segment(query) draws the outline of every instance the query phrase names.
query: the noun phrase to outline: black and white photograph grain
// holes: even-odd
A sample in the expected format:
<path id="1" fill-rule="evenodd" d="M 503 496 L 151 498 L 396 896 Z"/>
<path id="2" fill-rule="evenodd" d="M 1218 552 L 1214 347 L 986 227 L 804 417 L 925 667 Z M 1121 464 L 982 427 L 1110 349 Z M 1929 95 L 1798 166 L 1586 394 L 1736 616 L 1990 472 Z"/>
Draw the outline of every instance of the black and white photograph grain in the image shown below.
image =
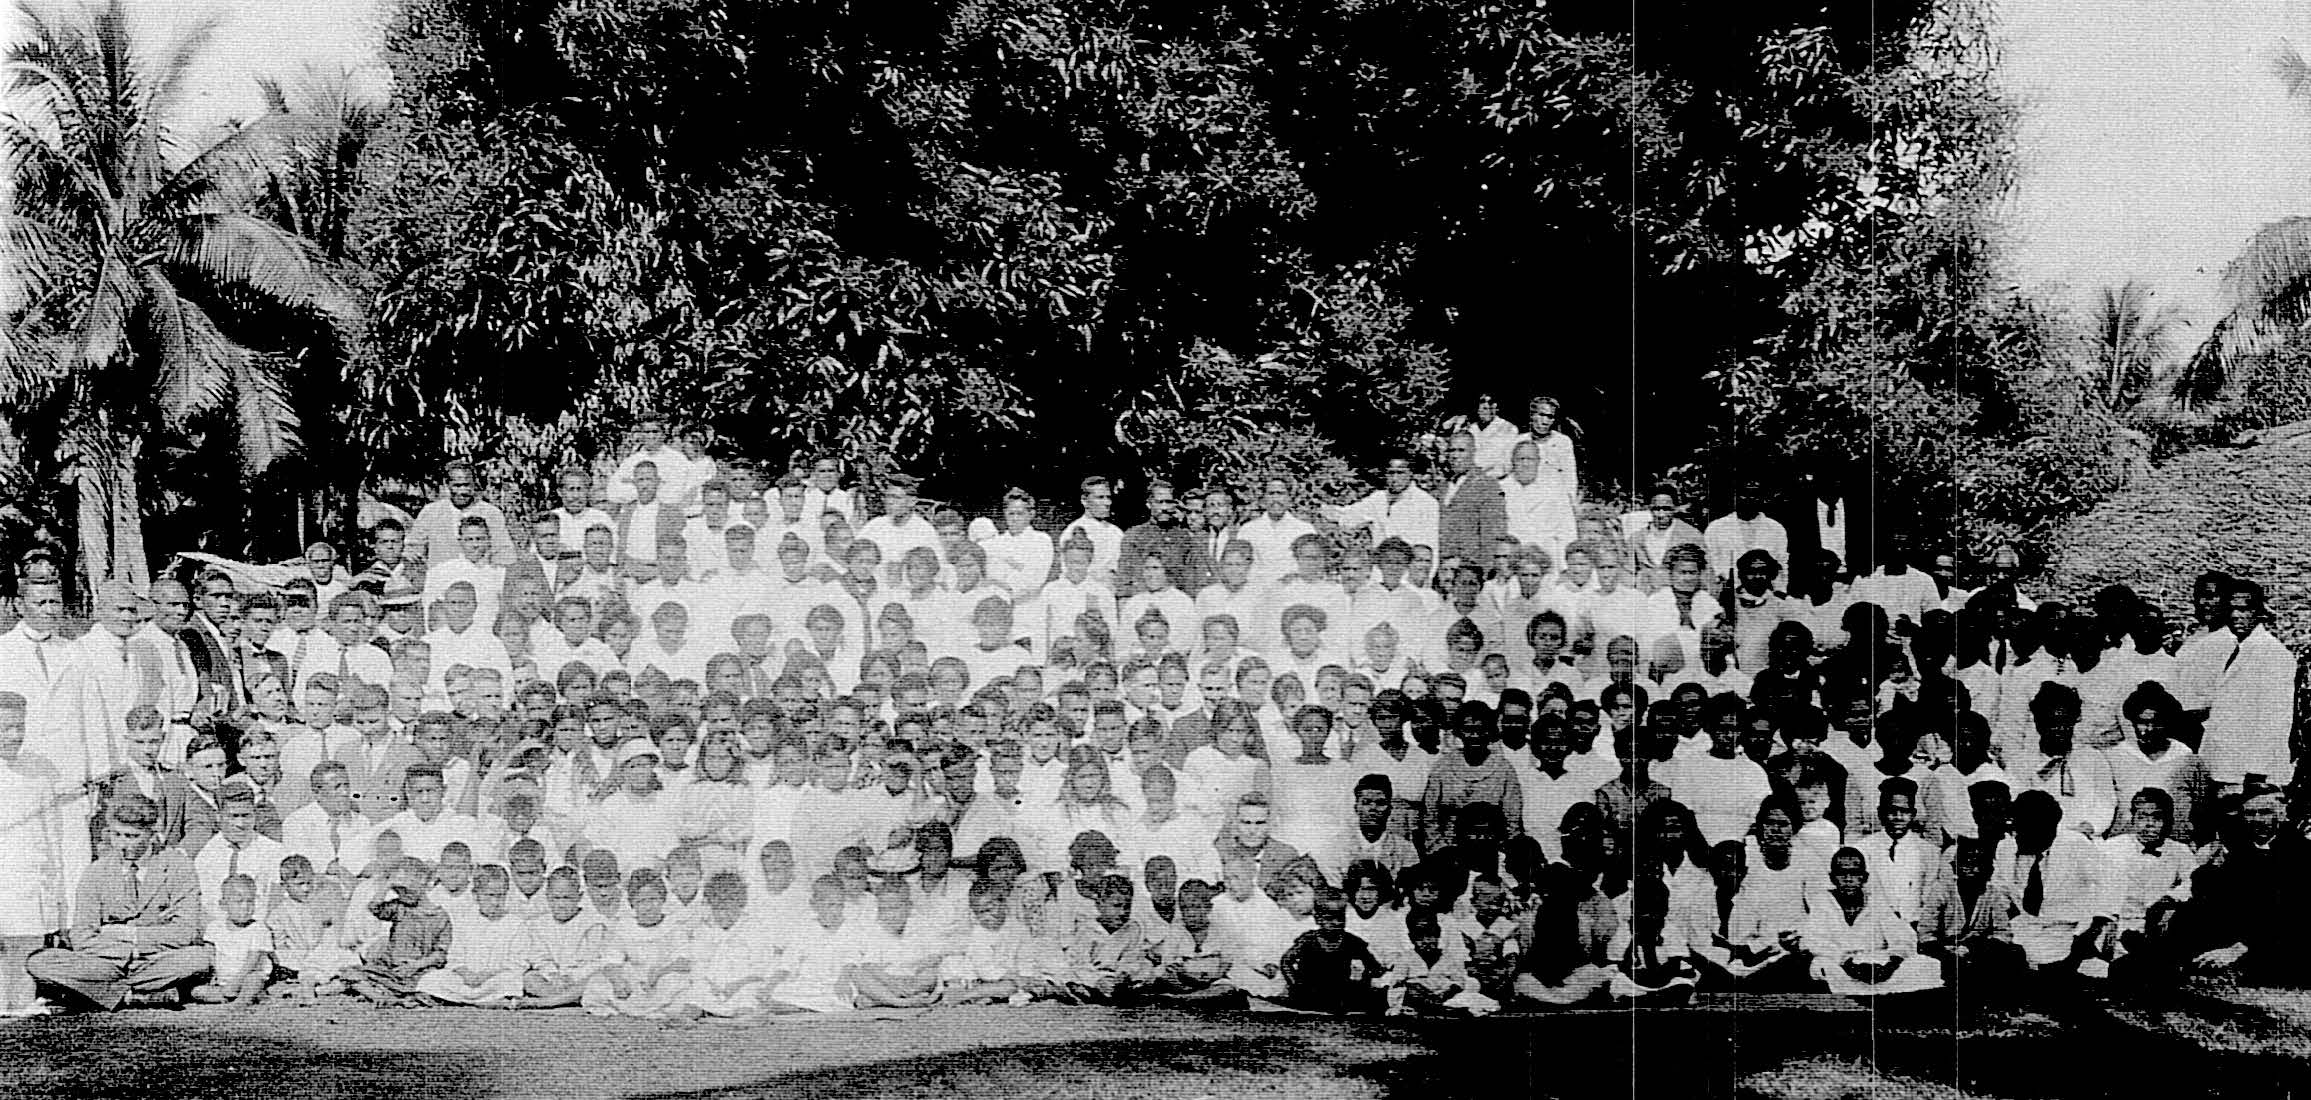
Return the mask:
<path id="1" fill-rule="evenodd" d="M 0 1098 L 7 1100 L 1524 1100 L 2286 1100 L 2311 1092 L 2311 254 L 2311 0 L 0 0 Z"/>

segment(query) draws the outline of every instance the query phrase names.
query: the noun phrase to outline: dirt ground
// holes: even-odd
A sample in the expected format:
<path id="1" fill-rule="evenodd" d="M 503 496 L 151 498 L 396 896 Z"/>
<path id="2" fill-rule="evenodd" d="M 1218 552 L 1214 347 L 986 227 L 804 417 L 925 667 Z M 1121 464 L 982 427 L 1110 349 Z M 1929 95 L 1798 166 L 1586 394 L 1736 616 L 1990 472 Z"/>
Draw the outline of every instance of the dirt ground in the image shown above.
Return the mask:
<path id="1" fill-rule="evenodd" d="M 2075 1098 L 2142 1095 L 2155 1073 L 2186 1072 L 2225 1100 L 2306 1094 L 2305 1061 L 2281 1040 L 2311 1035 L 2292 1007 L 2200 1003 L 2148 1011 L 2083 1005 L 1956 1032 L 1930 1014 L 1883 1012 L 1844 1002 L 1748 1002 L 1663 1011 L 1578 1013 L 1466 1021 L 1411 1021 L 1038 1006 L 859 1015 L 679 1029 L 572 1012 L 392 1011 L 353 1005 L 129 1012 L 106 1017 L 44 1018 L 0 1023 L 0 1097 L 276 1100 L 285 1097 L 599 1097 L 715 1098 L 958 1097 L 1177 1100 L 1224 1097 L 1644 1097 L 1877 1098 Z M 2225 1049 L 2187 1024 L 2234 1037 Z"/>

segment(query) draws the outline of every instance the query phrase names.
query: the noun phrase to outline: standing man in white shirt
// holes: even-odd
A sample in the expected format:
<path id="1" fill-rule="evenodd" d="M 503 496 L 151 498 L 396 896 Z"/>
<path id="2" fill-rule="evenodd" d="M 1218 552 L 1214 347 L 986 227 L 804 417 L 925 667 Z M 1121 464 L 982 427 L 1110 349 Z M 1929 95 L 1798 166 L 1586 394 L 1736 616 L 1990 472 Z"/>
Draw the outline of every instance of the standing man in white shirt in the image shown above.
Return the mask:
<path id="1" fill-rule="evenodd" d="M 932 523 L 920 515 L 917 506 L 918 479 L 911 475 L 894 472 L 883 477 L 882 499 L 885 514 L 869 519 L 859 530 L 857 538 L 873 543 L 881 550 L 885 576 L 877 579 L 895 588 L 900 582 L 902 563 L 909 551 L 916 548 L 928 549 L 937 557 L 942 549 Z"/>
<path id="2" fill-rule="evenodd" d="M 1540 460 L 1539 480 L 1557 488 L 1565 499 L 1567 514 L 1578 515 L 1581 496 L 1575 447 L 1570 437 L 1557 430 L 1561 408 L 1555 397 L 1537 394 L 1528 402 L 1529 427 L 1527 432 L 1518 438 L 1519 443 L 1530 442 L 1535 446 Z"/>
<path id="3" fill-rule="evenodd" d="M 184 585 L 174 580 L 162 580 L 155 583 L 152 594 L 154 613 L 139 630 L 158 654 L 162 689 L 153 704 L 166 722 L 180 721 L 194 710 L 201 686 L 198 671 L 188 647 L 180 634 L 189 624 L 192 607 L 190 593 Z"/>
<path id="4" fill-rule="evenodd" d="M 1275 476 L 1263 481 L 1262 512 L 1242 524 L 1238 537 L 1252 546 L 1254 551 L 1249 578 L 1250 585 L 1263 588 L 1273 585 L 1295 570 L 1296 561 L 1291 548 L 1300 537 L 1316 533 L 1314 526 L 1290 512 L 1295 496 L 1293 483 L 1285 477 Z"/>
<path id="5" fill-rule="evenodd" d="M 1546 552 L 1552 564 L 1561 560 L 1565 546 L 1578 535 L 1571 499 L 1561 486 L 1542 476 L 1542 461 L 1539 445 L 1529 441 L 1518 441 L 1512 449 L 1511 475 L 1500 480 L 1507 517 L 1507 533 L 1524 545 L 1538 548 Z"/>
<path id="6" fill-rule="evenodd" d="M 1062 548 L 1080 531 L 1092 544 L 1093 555 L 1089 568 L 1089 578 L 1114 591 L 1120 547 L 1123 535 L 1122 529 L 1110 521 L 1113 504 L 1113 488 L 1106 477 L 1092 476 L 1082 480 L 1079 487 L 1083 513 L 1059 533 L 1056 540 Z"/>
<path id="7" fill-rule="evenodd" d="M 1035 498 L 1021 488 L 1011 488 L 1003 497 L 1003 530 L 980 544 L 986 553 L 987 579 L 1005 590 L 1015 605 L 1032 598 L 1052 576 L 1056 547 L 1050 534 L 1032 526 L 1038 504 Z"/>
<path id="8" fill-rule="evenodd" d="M 1474 416 L 1465 427 L 1475 439 L 1475 461 L 1478 469 L 1497 479 L 1509 477 L 1512 448 L 1522 436 L 1515 424 L 1500 418 L 1497 398 L 1490 392 L 1477 397 Z"/>
<path id="9" fill-rule="evenodd" d="M 1789 560 L 1787 531 L 1779 522 L 1761 513 L 1761 490 L 1754 482 L 1746 482 L 1738 488 L 1733 513 L 1713 519 L 1704 531 L 1705 548 L 1710 562 L 1720 578 L 1729 577 L 1742 556 L 1753 549 L 1763 549 L 1779 561 Z"/>
<path id="10" fill-rule="evenodd" d="M 560 507 L 551 513 L 559 529 L 561 547 L 574 551 L 582 546 L 585 532 L 595 526 L 615 527 L 609 514 L 594 506 L 592 500 L 593 474 L 583 467 L 570 467 L 560 473 L 557 480 L 557 491 Z"/>
<path id="11" fill-rule="evenodd" d="M 494 624 L 506 577 L 505 567 L 490 560 L 491 544 L 486 524 L 478 517 L 469 515 L 460 524 L 462 553 L 454 559 L 436 559 L 429 562 L 424 597 L 428 605 L 443 598 L 453 584 L 464 583 L 471 585 L 477 603 L 477 615 L 482 622 Z"/>
<path id="12" fill-rule="evenodd" d="M 1399 453 L 1388 458 L 1382 474 L 1383 487 L 1350 506 L 1324 506 L 1322 514 L 1347 532 L 1368 531 L 1373 546 L 1397 537 L 1409 546 L 1426 545 L 1434 552 L 1438 527 L 1438 505 L 1434 496 L 1415 484 L 1411 457 Z M 1488 406 L 1489 396 L 1480 403 L 1480 410 Z"/>
<path id="13" fill-rule="evenodd" d="M 511 560 L 513 545 L 503 511 L 499 506 L 478 496 L 478 479 L 472 464 L 457 461 L 445 470 L 446 498 L 433 501 L 420 510 L 409 531 L 407 540 L 430 567 L 463 557 L 460 527 L 467 517 L 478 517 L 484 521 L 490 538 L 491 558 L 501 561 Z"/>
<path id="14" fill-rule="evenodd" d="M 2276 782 L 2292 773 L 2290 748 L 2297 664 L 2291 652 L 2266 626 L 2264 589 L 2257 581 L 2234 578 L 2226 587 L 2228 626 L 2234 642 L 2215 677 L 2200 752 L 2219 797 L 2254 782 Z"/>
<path id="15" fill-rule="evenodd" d="M 27 577 L 18 581 L 20 622 L 0 636 L 0 690 L 21 696 L 26 700 L 23 749 L 53 764 L 58 791 L 69 791 L 111 771 L 123 757 L 114 741 L 114 728 L 103 724 L 104 703 L 80 652 L 56 631 L 65 609 L 61 582 L 46 577 Z M 61 829 L 69 865 L 62 869 L 68 886 L 76 889 L 79 875 L 93 858 L 91 836 L 86 828 Z M 83 792 L 61 808 L 59 820 L 86 822 L 95 814 L 94 798 Z"/>
<path id="16" fill-rule="evenodd" d="M 97 622 L 74 643 L 84 664 L 94 676 L 95 696 L 104 703 L 100 719 L 107 730 L 120 729 L 128 712 L 138 705 L 156 705 L 162 696 L 162 654 L 142 627 L 147 617 L 143 594 L 130 582 L 119 580 L 104 583 L 93 608 Z"/>
<path id="17" fill-rule="evenodd" d="M 843 469 L 841 457 L 829 452 L 817 454 L 810 459 L 804 492 L 804 514 L 814 528 L 821 527 L 824 514 L 830 511 L 839 512 L 848 520 L 855 521 L 858 511 L 857 502 L 853 493 L 840 487 Z"/>
<path id="18" fill-rule="evenodd" d="M 612 504 L 628 505 L 640 498 L 634 474 L 645 463 L 654 469 L 658 482 L 658 492 L 663 499 L 681 504 L 695 487 L 691 479 L 692 462 L 669 437 L 667 420 L 655 413 L 646 411 L 637 415 L 630 441 L 631 450 L 619 463 L 610 480 L 608 496 Z"/>

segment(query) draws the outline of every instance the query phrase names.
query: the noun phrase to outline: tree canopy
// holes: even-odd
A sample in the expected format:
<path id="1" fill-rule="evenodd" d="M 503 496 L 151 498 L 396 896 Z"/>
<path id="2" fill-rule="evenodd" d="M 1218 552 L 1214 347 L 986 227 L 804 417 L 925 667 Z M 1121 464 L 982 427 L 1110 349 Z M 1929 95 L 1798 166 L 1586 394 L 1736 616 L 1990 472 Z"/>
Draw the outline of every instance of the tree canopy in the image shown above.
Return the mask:
<path id="1" fill-rule="evenodd" d="M 380 479 L 429 480 L 450 457 L 478 457 L 503 481 L 535 491 L 549 468 L 601 451 L 644 406 L 699 416 L 723 453 L 772 461 L 814 447 L 927 475 L 932 496 L 990 497 L 1006 482 L 1050 495 L 1086 472 L 1206 479 L 1284 468 L 1336 492 L 1481 394 L 1562 397 L 1600 492 L 1682 472 L 1713 491 L 1736 469 L 1815 472 L 1858 496 L 1873 489 L 2000 501 L 1996 530 L 2038 530 L 2092 484 L 2054 490 L 2029 462 L 2015 493 L 1999 488 L 2012 458 L 2078 443 L 2031 432 L 2049 326 L 1999 290 L 1986 210 L 2006 181 L 2005 121 L 1980 3 L 1536 4 L 1450 0 L 970 0 L 411 0 L 389 36 L 394 102 L 382 113 L 315 86 L 274 90 L 275 113 L 316 120 L 320 144 L 265 166 L 269 186 L 246 207 L 348 271 L 368 321 L 352 344 L 306 339 L 282 377 L 309 454 L 295 488 L 324 491 L 341 520 Z M 1948 541 L 1945 514 L 1889 517 L 1889 546 Z M 283 322 L 258 309 L 232 315 L 254 335 Z"/>
<path id="2" fill-rule="evenodd" d="M 1857 176 L 1875 170 L 1884 191 L 1913 199 L 1921 181 L 1897 177 L 1871 136 L 1906 105 L 1879 74 L 1911 55 L 1920 18 L 1913 4 L 1646 5 L 1640 25 L 1625 5 L 1405 2 L 1308 4 L 1050 0 L 862 6 L 819 0 L 576 0 L 505 4 L 436 0 L 416 5 L 394 44 L 402 78 L 399 163 L 364 206 L 379 310 L 369 429 L 380 445 L 444 423 L 454 450 L 499 412 L 538 426 L 519 447 L 571 455 L 640 402 L 703 410 L 729 446 L 769 456 L 805 444 L 942 471 L 999 469 L 1043 489 L 1087 470 L 1188 475 L 1274 461 L 1335 482 L 1426 428 L 1452 399 L 1557 392 L 1588 432 L 1592 465 L 1622 481 L 1698 452 L 1719 409 L 1707 376 L 1791 327 L 1786 305 L 1826 260 L 1788 242 L 1856 200 Z"/>

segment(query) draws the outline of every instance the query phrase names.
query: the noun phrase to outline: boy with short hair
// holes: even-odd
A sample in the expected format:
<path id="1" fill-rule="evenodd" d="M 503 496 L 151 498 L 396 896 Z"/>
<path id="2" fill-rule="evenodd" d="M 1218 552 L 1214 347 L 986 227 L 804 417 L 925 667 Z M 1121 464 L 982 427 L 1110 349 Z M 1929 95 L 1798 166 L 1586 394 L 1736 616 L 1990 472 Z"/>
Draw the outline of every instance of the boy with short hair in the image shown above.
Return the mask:
<path id="1" fill-rule="evenodd" d="M 603 964 L 605 937 L 578 917 L 584 910 L 584 897 L 578 869 L 565 865 L 552 871 L 545 886 L 546 911 L 531 920 L 523 956 L 522 995 L 515 1005 L 520 1008 L 559 1008 L 578 1004 L 594 970 Z"/>
<path id="2" fill-rule="evenodd" d="M 1134 888 L 1129 877 L 1107 872 L 1085 886 L 1086 895 L 1096 908 L 1091 920 L 1078 920 L 1062 949 L 1075 973 L 1070 986 L 1082 999 L 1118 1004 L 1156 974 L 1146 931 L 1133 916 Z"/>
<path id="3" fill-rule="evenodd" d="M 174 801 L 183 807 L 177 844 L 189 854 L 199 853 L 219 831 L 221 814 L 219 799 L 227 765 L 226 752 L 221 742 L 212 734 L 198 734 L 186 746 L 184 765 L 172 774 L 180 786 L 163 799 L 164 804 Z M 254 820 L 252 802 L 250 823 L 253 832 Z"/>
<path id="4" fill-rule="evenodd" d="M 842 880 L 832 873 L 819 876 L 811 885 L 810 906 L 814 920 L 801 925 L 794 940 L 786 945 L 784 963 L 789 976 L 765 997 L 765 1007 L 771 1011 L 842 1012 L 855 1009 L 853 968 L 866 961 L 859 937 L 845 930 L 849 895 Z"/>
<path id="5" fill-rule="evenodd" d="M 668 1021 L 678 1025 L 709 1015 L 726 1018 L 746 1016 L 761 1012 L 763 990 L 781 976 L 774 971 L 775 947 L 754 934 L 757 927 L 749 912 L 749 889 L 743 876 L 726 870 L 707 877 L 700 890 L 706 912 L 692 939 L 690 982 L 680 1002 L 669 1012 Z"/>
<path id="6" fill-rule="evenodd" d="M 225 879 L 220 888 L 220 918 L 211 921 L 203 935 L 213 951 L 214 967 L 211 980 L 190 990 L 190 998 L 201 1003 L 248 1006 L 257 1002 L 275 971 L 274 943 L 269 928 L 256 920 L 257 887 L 253 878 L 245 874 L 234 874 Z"/>
<path id="7" fill-rule="evenodd" d="M 939 967 L 949 947 L 909 927 L 913 909 L 912 888 L 902 876 L 886 875 L 877 882 L 874 891 L 877 904 L 876 929 L 863 938 L 863 960 L 852 971 L 856 1003 L 861 1007 L 916 1008 L 935 1004 L 939 997 Z"/>
<path id="8" fill-rule="evenodd" d="M 547 886 L 548 874 L 544 847 L 535 838 L 525 838 L 508 847 L 506 862 L 510 883 L 507 906 L 512 916 L 526 922 L 545 913 L 548 906 Z"/>
<path id="9" fill-rule="evenodd" d="M 629 918 L 612 924 L 610 962 L 591 975 L 580 1002 L 591 1015 L 659 1018 L 673 1014 L 685 1002 L 692 964 L 688 931 L 667 919 L 668 890 L 661 874 L 645 867 L 634 871 L 626 883 Z"/>
<path id="10" fill-rule="evenodd" d="M 277 965 L 298 983 L 293 993 L 296 999 L 309 1000 L 325 992 L 333 993 L 343 990 L 336 976 L 360 960 L 340 942 L 339 925 L 347 895 L 341 882 L 319 878 L 307 856 L 292 853 L 280 862 L 281 895 L 267 915 L 266 924 L 271 933 Z"/>
<path id="11" fill-rule="evenodd" d="M 1316 927 L 1298 936 L 1280 961 L 1286 989 L 1284 1003 L 1304 1010 L 1336 1014 L 1381 1012 L 1386 1006 L 1385 996 L 1374 985 L 1386 968 L 1373 956 L 1366 942 L 1346 930 L 1347 901 L 1337 888 L 1322 883 L 1315 888 L 1313 913 Z"/>
<path id="12" fill-rule="evenodd" d="M 958 944 L 959 950 L 942 961 L 939 971 L 945 1004 L 1024 1003 L 1047 985 L 1029 973 L 1029 946 L 1024 928 L 1009 920 L 1010 902 L 1006 888 L 1000 883 L 983 879 L 972 884 L 967 899 L 972 925 Z"/>
<path id="13" fill-rule="evenodd" d="M 476 896 L 473 892 L 475 864 L 469 848 L 461 840 L 444 846 L 435 868 L 434 885 L 429 896 L 449 914 L 453 928 L 463 929 L 478 920 Z"/>
<path id="14" fill-rule="evenodd" d="M 1406 937 L 1411 947 L 1388 976 L 1387 990 L 1388 1014 L 1437 1016 L 1486 1015 L 1498 1010 L 1499 1003 L 1479 993 L 1466 970 L 1465 946 L 1458 936 L 1446 936 L 1435 913 L 1415 910 L 1405 912 Z"/>
<path id="15" fill-rule="evenodd" d="M 351 992 L 371 1002 L 386 1007 L 420 1007 L 427 1003 L 416 982 L 426 973 L 446 965 L 452 934 L 448 913 L 426 896 L 433 877 L 425 861 L 405 855 L 395 866 L 390 881 L 390 893 L 370 907 L 373 916 L 389 925 L 388 935 L 365 954 L 363 963 L 350 974 Z"/>
<path id="16" fill-rule="evenodd" d="M 1149 984 L 1150 993 L 1163 1000 L 1189 1006 L 1242 1001 L 1242 993 L 1227 981 L 1232 961 L 1222 937 L 1215 932 L 1212 908 L 1221 888 L 1200 878 L 1190 878 L 1178 886 L 1177 917 L 1152 943 L 1148 952 L 1158 971 Z"/>
<path id="17" fill-rule="evenodd" d="M 2134 951 L 2146 937 L 2157 937 L 2176 908 L 2192 899 L 2192 874 L 2200 867 L 2200 856 L 2172 835 L 2175 801 L 2168 791 L 2158 787 L 2143 787 L 2132 796 L 2128 810 L 2129 831 L 2103 840 L 2102 845 L 2109 857 L 2116 898 L 2114 958 Z"/>

